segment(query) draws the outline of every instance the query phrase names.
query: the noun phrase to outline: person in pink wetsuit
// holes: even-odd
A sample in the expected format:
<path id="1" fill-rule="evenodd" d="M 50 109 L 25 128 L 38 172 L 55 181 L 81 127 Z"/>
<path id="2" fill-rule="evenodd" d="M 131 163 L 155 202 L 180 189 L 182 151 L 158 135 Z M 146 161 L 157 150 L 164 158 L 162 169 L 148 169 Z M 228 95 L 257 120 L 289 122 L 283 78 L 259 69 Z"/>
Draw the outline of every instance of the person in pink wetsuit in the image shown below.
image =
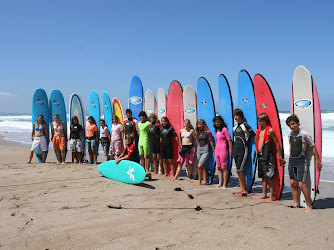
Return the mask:
<path id="1" fill-rule="evenodd" d="M 225 123 L 223 119 L 220 115 L 217 116 L 213 119 L 215 130 L 216 139 L 215 158 L 217 168 L 218 172 L 219 183 L 216 187 L 221 187 L 221 185 L 224 190 L 227 186 L 228 174 L 228 145 L 230 149 L 231 158 L 233 158 L 233 153 L 231 137 L 226 127 Z M 223 178 L 224 176 L 224 182 L 222 186 L 222 184 Z"/>

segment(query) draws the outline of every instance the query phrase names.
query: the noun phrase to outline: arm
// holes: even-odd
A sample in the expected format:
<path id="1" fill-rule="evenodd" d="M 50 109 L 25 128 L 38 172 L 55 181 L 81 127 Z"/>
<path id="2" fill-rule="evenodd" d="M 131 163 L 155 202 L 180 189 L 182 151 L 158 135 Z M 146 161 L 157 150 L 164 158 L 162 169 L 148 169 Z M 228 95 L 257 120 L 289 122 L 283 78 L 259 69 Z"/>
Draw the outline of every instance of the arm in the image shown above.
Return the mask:
<path id="1" fill-rule="evenodd" d="M 107 136 L 109 139 L 110 142 L 111 140 L 110 134 L 108 128 L 105 128 L 105 133 L 106 131 Z"/>
<path id="2" fill-rule="evenodd" d="M 181 136 L 182 138 L 181 131 L 180 129 L 178 140 L 178 144 L 180 147 L 181 149 L 182 147 L 182 141 Z"/>
<path id="3" fill-rule="evenodd" d="M 34 136 L 36 121 L 34 124 L 33 122 L 32 131 L 31 138 L 33 141 L 33 136 Z"/>
<path id="4" fill-rule="evenodd" d="M 197 142 L 197 136 L 194 130 L 192 130 L 191 133 L 196 142 Z"/>
<path id="5" fill-rule="evenodd" d="M 320 171 L 322 168 L 322 164 L 317 150 L 315 146 L 312 147 L 313 153 L 314 154 L 316 161 L 317 167 Z"/>
<path id="6" fill-rule="evenodd" d="M 285 165 L 285 161 L 282 156 L 282 151 L 275 133 L 273 129 L 270 129 L 269 131 L 269 135 L 272 139 L 276 147 L 277 152 L 279 157 L 280 164 L 283 166 Z"/>
<path id="7" fill-rule="evenodd" d="M 47 126 L 44 122 L 44 126 L 42 127 L 44 127 L 44 131 L 48 142 L 49 140 L 49 135 L 47 130 Z"/>
<path id="8" fill-rule="evenodd" d="M 53 123 L 52 121 L 51 126 L 51 141 L 53 138 L 54 132 Z"/>
<path id="9" fill-rule="evenodd" d="M 84 139 L 85 137 L 85 136 L 83 128 L 82 127 L 81 134 L 83 137 Z"/>
<path id="10" fill-rule="evenodd" d="M 97 144 L 99 144 L 99 140 L 97 131 L 94 131 L 95 137 Z"/>
<path id="11" fill-rule="evenodd" d="M 122 156 L 124 155 L 124 151 L 115 161 L 117 165 L 121 160 L 126 160 L 130 158 L 128 155 Z"/>
<path id="12" fill-rule="evenodd" d="M 180 148 L 181 149 L 182 148 L 182 144 L 181 144 L 179 139 L 177 135 L 175 136 L 174 137 L 174 138 L 176 142 Z"/>
<path id="13" fill-rule="evenodd" d="M 124 144 L 124 130 L 121 130 L 121 142 L 123 146 Z"/>
<path id="14" fill-rule="evenodd" d="M 68 140 L 67 135 L 67 128 L 64 122 L 62 122 L 63 124 L 63 129 L 64 127 L 63 131 L 64 129 L 64 134 L 66 141 Z"/>
<path id="15" fill-rule="evenodd" d="M 230 140 L 228 140 L 228 146 L 229 144 L 231 158 L 235 157 L 234 156 L 233 152 L 233 148 L 232 141 Z"/>
<path id="16" fill-rule="evenodd" d="M 215 146 L 213 140 L 210 140 L 210 144 L 214 153 L 215 153 Z"/>

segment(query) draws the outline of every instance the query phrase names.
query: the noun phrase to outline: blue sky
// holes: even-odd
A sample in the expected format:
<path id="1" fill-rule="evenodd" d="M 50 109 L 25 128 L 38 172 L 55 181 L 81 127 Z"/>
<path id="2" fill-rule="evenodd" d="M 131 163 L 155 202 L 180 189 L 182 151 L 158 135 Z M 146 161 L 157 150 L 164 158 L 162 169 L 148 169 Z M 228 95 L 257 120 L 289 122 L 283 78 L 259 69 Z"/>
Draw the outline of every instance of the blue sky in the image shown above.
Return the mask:
<path id="1" fill-rule="evenodd" d="M 308 68 L 316 82 L 323 110 L 334 110 L 332 98 L 334 92 L 332 72 L 334 54 L 333 3 L 329 1 L 178 1 L 171 0 L 139 1 L 87 1 L 83 0 L 29 1 L 1 0 L 0 8 L 0 112 L 17 112 L 30 113 L 32 94 L 36 88 L 44 88 L 49 96 L 53 88 L 62 90 L 67 106 L 71 93 L 78 92 L 88 106 L 89 93 L 94 88 L 101 98 L 105 89 L 111 97 L 118 96 L 126 109 L 130 83 L 133 75 L 137 75 L 141 78 L 145 90 L 150 89 L 156 94 L 160 86 L 167 92 L 170 82 L 177 79 L 183 86 L 188 84 L 196 88 L 198 78 L 204 76 L 209 82 L 218 102 L 218 74 L 225 74 L 230 83 L 233 97 L 236 106 L 238 73 L 242 69 L 246 69 L 252 77 L 257 73 L 261 73 L 268 81 L 275 95 L 279 110 L 289 110 L 291 85 L 294 70 L 300 64 Z"/>

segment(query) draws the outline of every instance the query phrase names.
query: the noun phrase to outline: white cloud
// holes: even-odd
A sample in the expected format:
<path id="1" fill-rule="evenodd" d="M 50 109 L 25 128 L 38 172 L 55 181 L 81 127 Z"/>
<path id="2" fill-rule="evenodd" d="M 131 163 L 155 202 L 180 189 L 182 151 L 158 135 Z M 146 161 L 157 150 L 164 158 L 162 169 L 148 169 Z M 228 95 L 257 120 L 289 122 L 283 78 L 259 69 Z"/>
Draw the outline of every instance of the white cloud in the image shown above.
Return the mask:
<path id="1" fill-rule="evenodd" d="M 14 97 L 15 97 L 15 95 L 10 93 L 2 92 L 0 92 L 0 96 Z"/>

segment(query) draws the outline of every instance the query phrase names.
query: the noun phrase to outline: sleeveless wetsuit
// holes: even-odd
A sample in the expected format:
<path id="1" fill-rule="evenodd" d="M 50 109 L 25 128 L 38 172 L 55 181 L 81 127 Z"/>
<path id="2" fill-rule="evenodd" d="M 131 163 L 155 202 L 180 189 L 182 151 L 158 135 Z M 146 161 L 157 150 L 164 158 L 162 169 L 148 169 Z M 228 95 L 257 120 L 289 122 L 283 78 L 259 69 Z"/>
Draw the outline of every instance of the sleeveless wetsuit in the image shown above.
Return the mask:
<path id="1" fill-rule="evenodd" d="M 230 135 L 226 127 L 223 127 L 222 131 L 217 130 L 215 133 L 216 137 L 216 142 L 215 155 L 216 165 L 219 169 L 219 167 L 222 169 L 227 169 L 228 159 L 228 141 L 232 140 L 231 139 Z"/>
<path id="2" fill-rule="evenodd" d="M 259 139 L 259 136 L 262 130 L 262 128 L 261 127 L 256 130 L 256 138 L 255 149 L 257 153 L 256 161 L 255 161 L 258 168 L 258 177 L 261 178 L 265 178 L 269 180 L 275 178 L 275 167 L 273 163 L 273 154 L 271 148 L 270 150 L 269 131 L 271 128 L 270 126 L 266 126 L 265 131 L 264 129 L 262 148 L 261 152 L 259 152 L 259 147 L 258 143 Z"/>
<path id="3" fill-rule="evenodd" d="M 150 124 L 150 134 L 151 150 L 153 154 L 160 153 L 160 130 L 161 126 L 160 123 L 156 122 Z"/>
<path id="4" fill-rule="evenodd" d="M 173 159 L 173 152 L 172 148 L 171 141 L 172 136 L 175 137 L 177 136 L 173 127 L 171 126 L 168 128 L 162 128 L 160 133 L 161 139 L 161 155 L 162 159 Z"/>

